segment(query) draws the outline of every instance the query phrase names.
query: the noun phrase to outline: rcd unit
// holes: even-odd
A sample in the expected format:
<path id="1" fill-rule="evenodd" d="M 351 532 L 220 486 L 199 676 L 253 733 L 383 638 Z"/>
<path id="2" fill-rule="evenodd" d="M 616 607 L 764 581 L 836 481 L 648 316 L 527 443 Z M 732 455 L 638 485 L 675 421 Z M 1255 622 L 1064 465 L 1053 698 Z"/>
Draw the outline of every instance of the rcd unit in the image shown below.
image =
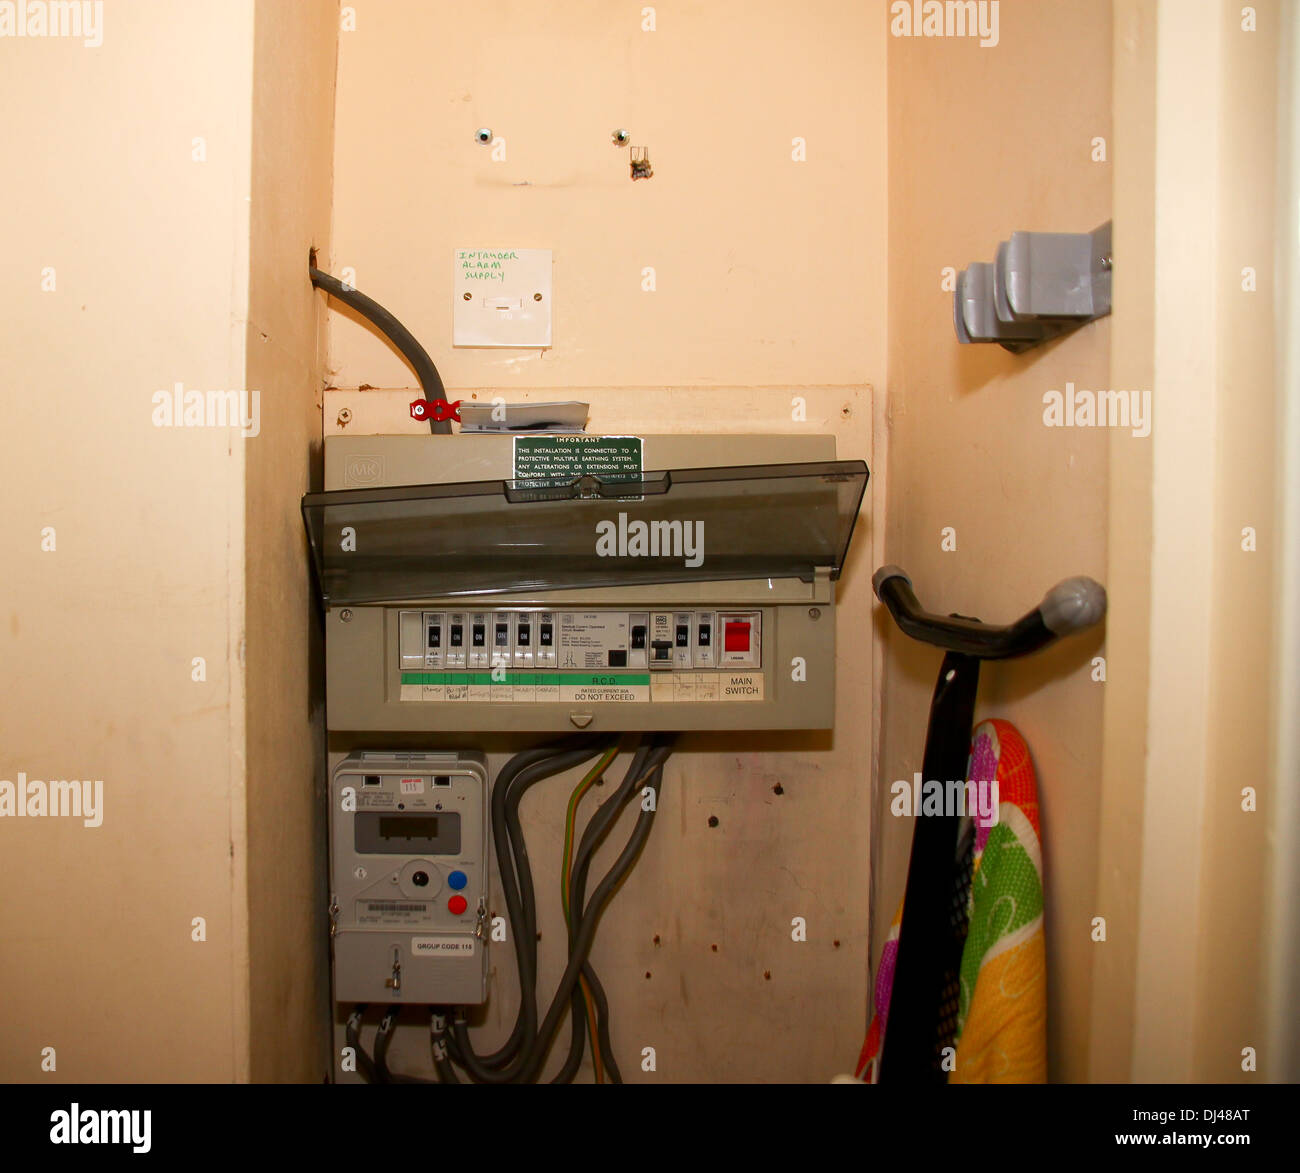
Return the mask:
<path id="1" fill-rule="evenodd" d="M 330 796 L 331 900 L 336 1000 L 354 1003 L 478 1004 L 485 1000 L 488 879 L 488 782 L 484 756 L 476 753 L 366 753 L 348 755 L 333 771 Z"/>

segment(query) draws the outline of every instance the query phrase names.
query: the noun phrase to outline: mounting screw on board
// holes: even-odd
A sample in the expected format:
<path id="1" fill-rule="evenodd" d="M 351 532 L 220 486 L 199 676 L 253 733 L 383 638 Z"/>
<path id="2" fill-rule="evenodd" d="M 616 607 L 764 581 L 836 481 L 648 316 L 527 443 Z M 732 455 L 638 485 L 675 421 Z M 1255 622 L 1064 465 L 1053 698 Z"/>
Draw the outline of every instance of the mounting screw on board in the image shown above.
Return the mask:
<path id="1" fill-rule="evenodd" d="M 352 421 L 352 413 L 350 408 L 344 407 L 339 412 L 337 418 L 337 422 L 339 426 L 345 426 Z"/>
<path id="2" fill-rule="evenodd" d="M 611 138 L 614 145 L 618 147 L 622 147 L 628 145 L 630 138 L 630 133 L 625 129 L 620 128 L 613 132 Z"/>
<path id="3" fill-rule="evenodd" d="M 486 127 L 481 127 L 475 133 L 475 140 L 481 144 L 487 144 L 491 142 L 493 137 L 491 129 Z"/>
<path id="4" fill-rule="evenodd" d="M 353 617 L 353 611 L 349 608 L 345 608 L 340 611 L 340 619 L 344 622 L 350 622 Z"/>

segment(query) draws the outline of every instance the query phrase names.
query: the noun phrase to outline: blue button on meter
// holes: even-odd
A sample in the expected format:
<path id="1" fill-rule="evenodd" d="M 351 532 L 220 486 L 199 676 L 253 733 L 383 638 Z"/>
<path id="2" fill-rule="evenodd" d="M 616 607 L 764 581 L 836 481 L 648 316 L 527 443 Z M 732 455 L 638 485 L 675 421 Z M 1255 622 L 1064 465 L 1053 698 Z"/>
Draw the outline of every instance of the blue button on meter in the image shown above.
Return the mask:
<path id="1" fill-rule="evenodd" d="M 448 876 L 447 881 L 450 888 L 456 890 L 462 889 L 467 885 L 468 879 L 467 875 L 463 872 L 459 870 L 454 870 Z"/>

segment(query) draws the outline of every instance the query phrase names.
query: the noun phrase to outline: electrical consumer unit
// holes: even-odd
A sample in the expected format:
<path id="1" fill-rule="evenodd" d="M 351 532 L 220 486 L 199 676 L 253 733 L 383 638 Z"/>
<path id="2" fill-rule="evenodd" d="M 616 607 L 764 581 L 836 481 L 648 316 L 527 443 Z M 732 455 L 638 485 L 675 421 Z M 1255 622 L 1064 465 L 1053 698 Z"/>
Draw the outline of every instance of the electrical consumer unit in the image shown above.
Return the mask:
<path id="1" fill-rule="evenodd" d="M 589 1048 L 594 1081 L 622 1083 L 623 1053 L 610 1029 L 610 1006 L 591 953 L 601 918 L 635 866 L 657 817 L 667 764 L 679 731 L 829 730 L 835 715 L 835 593 L 868 479 L 865 462 L 837 460 L 834 437 L 811 435 L 586 435 L 587 405 L 529 403 L 530 410 L 458 412 L 427 352 L 388 310 L 312 265 L 311 280 L 373 324 L 412 365 L 425 397 L 410 404 L 412 418 L 429 422 L 429 435 L 327 437 L 324 446 L 324 490 L 303 497 L 302 511 L 324 613 L 335 1073 L 341 1082 L 572 1083 Z M 539 892 L 520 803 L 533 787 L 581 769 L 564 817 L 559 890 L 563 932 L 545 935 L 567 958 L 547 1004 L 541 994 Z M 458 325 L 497 331 L 511 299 L 539 304 L 549 331 L 549 254 L 461 252 L 457 264 L 527 262 L 517 288 L 458 295 Z M 486 1007 L 488 940 L 509 941 L 518 983 L 514 1025 L 497 1040 Z M 390 1052 L 403 1011 L 426 1013 L 434 1080 L 411 1072 L 409 1047 Z M 603 799 L 579 814 L 582 797 L 609 778 Z M 555 1046 L 568 1018 L 568 1052 Z M 473 344 L 516 345 L 503 335 Z"/>
<path id="2" fill-rule="evenodd" d="M 331 915 L 337 1000 L 355 1003 L 394 1002 L 476 1004 L 485 1001 L 488 880 L 488 778 L 482 754 L 445 752 L 358 752 L 341 761 L 331 774 Z"/>
<path id="3" fill-rule="evenodd" d="M 325 442 L 325 491 L 304 497 L 303 507 L 325 608 L 328 728 L 360 735 L 499 731 L 643 731 L 831 728 L 834 715 L 834 591 L 869 474 L 863 461 L 837 461 L 831 436 L 673 436 L 432 435 L 328 437 Z"/>
<path id="4" fill-rule="evenodd" d="M 598 1070 L 620 1078 L 589 952 L 596 927 L 648 835 L 675 732 L 687 730 L 827 729 L 834 721 L 835 590 L 868 478 L 864 462 L 837 460 L 833 436 L 628 436 L 434 433 L 429 435 L 327 437 L 324 491 L 304 496 L 302 508 L 325 614 L 326 720 L 329 764 L 330 904 L 335 1002 L 352 1010 L 335 1018 L 335 1048 L 361 1065 L 340 1070 L 340 1079 L 396 1080 L 387 1057 L 400 1010 L 413 1004 L 429 1008 L 433 1063 L 439 1080 L 454 1081 L 457 1066 L 481 1082 L 531 1082 L 541 1076 L 561 1018 L 589 997 L 558 1078 L 572 1079 L 588 1033 Z M 518 806 L 535 782 L 583 764 L 593 785 L 626 747 L 623 779 L 565 849 L 569 961 L 546 1014 L 530 1014 L 538 974 L 535 890 Z M 498 916 L 492 900 L 503 902 L 522 990 L 518 1022 L 503 1048 L 476 1055 L 467 1010 L 486 1002 L 487 946 Z M 604 877 L 588 876 L 596 852 L 623 809 L 637 808 L 627 846 Z M 378 1015 L 371 1058 L 361 1034 L 369 1007 Z M 501 892 L 489 887 L 490 835 Z M 489 784 L 488 751 L 502 757 Z"/>

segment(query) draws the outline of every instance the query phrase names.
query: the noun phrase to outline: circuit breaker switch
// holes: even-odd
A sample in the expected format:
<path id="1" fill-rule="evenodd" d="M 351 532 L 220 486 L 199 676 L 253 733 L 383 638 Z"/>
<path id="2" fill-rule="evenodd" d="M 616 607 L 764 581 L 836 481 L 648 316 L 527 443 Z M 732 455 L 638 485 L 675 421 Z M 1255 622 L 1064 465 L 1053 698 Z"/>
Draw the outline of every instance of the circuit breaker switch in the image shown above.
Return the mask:
<path id="1" fill-rule="evenodd" d="M 402 670 L 417 669 L 423 667 L 425 658 L 423 613 L 417 611 L 401 611 L 399 617 L 399 651 Z"/>
<path id="2" fill-rule="evenodd" d="M 751 626 L 749 622 L 739 621 L 725 623 L 724 636 L 724 650 L 728 652 L 746 653 L 750 650 Z"/>

